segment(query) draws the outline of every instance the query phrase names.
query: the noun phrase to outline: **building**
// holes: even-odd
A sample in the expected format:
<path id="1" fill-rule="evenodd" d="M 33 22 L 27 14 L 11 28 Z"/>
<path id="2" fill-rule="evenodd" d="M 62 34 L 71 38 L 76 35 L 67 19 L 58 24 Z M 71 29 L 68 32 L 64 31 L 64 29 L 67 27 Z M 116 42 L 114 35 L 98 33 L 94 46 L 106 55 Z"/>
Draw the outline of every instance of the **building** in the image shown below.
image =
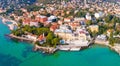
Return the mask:
<path id="1" fill-rule="evenodd" d="M 87 20 L 91 20 L 92 18 L 90 14 L 88 12 L 85 17 L 86 17 Z"/>
<path id="2" fill-rule="evenodd" d="M 53 32 L 57 29 L 58 25 L 53 25 L 50 27 L 50 31 L 54 31 Z"/>
<path id="3" fill-rule="evenodd" d="M 29 25 L 30 23 L 31 18 L 30 20 L 30 18 L 26 18 L 24 19 L 22 24 L 25 25 Z"/>
<path id="4" fill-rule="evenodd" d="M 76 17 L 75 16 L 74 21 L 84 21 L 86 19 L 84 17 L 80 18 Z"/>
<path id="5" fill-rule="evenodd" d="M 98 35 L 96 39 L 96 40 L 101 41 L 107 41 L 107 36 L 105 35 Z"/>
<path id="6" fill-rule="evenodd" d="M 89 28 L 91 31 L 92 32 L 98 32 L 99 28 L 99 26 L 97 25 L 90 25 Z"/>
<path id="7" fill-rule="evenodd" d="M 65 40 L 70 39 L 71 36 L 72 38 L 72 30 L 68 29 L 68 26 L 66 25 L 63 25 L 59 26 L 59 29 L 56 29 L 54 32 L 54 33 Z"/>
<path id="8" fill-rule="evenodd" d="M 71 22 L 73 20 L 70 18 L 64 18 L 64 22 Z"/>
<path id="9" fill-rule="evenodd" d="M 52 14 L 49 18 L 48 16 L 48 21 L 55 22 L 57 21 L 57 17 L 53 15 Z"/>
<path id="10" fill-rule="evenodd" d="M 49 19 L 45 16 L 40 16 L 39 22 L 42 22 L 43 23 L 47 21 Z"/>
<path id="11" fill-rule="evenodd" d="M 97 18 L 103 17 L 104 15 L 104 13 L 102 12 L 97 12 L 99 13 L 95 13 L 94 16 Z"/>
<path id="12" fill-rule="evenodd" d="M 46 16 L 38 15 L 35 17 L 35 21 L 36 20 L 39 22 L 43 23 L 47 21 L 48 19 Z"/>
<path id="13" fill-rule="evenodd" d="M 30 23 L 30 27 L 31 26 L 39 27 L 39 25 L 37 21 L 36 20 L 32 20 Z"/>
<path id="14" fill-rule="evenodd" d="M 46 42 L 46 37 L 43 35 L 45 34 L 41 35 L 38 37 L 38 40 L 41 45 L 42 44 L 45 42 Z"/>

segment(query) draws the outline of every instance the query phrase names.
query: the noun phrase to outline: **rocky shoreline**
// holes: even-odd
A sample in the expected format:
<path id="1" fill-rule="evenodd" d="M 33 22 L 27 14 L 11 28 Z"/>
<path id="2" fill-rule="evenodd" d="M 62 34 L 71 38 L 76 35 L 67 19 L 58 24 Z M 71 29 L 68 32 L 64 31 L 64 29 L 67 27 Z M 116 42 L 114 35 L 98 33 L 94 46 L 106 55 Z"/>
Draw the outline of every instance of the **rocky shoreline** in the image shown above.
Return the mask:
<path id="1" fill-rule="evenodd" d="M 35 51 L 40 50 L 44 52 L 45 53 L 53 53 L 57 50 L 60 50 L 58 48 L 48 47 L 44 47 L 35 45 L 34 48 Z M 119 44 L 115 44 L 115 46 L 112 46 L 108 44 L 109 42 L 108 41 L 104 42 L 95 41 L 94 43 L 96 44 L 105 45 L 109 47 L 113 50 L 117 52 L 119 55 L 120 53 L 120 45 Z M 12 34 L 7 35 L 5 35 L 11 37 L 9 38 L 17 39 L 21 41 L 26 41 L 32 43 L 30 42 L 35 43 L 35 41 L 22 37 L 19 37 Z M 11 22 L 15 24 L 16 24 L 18 23 L 12 20 L 7 19 L 1 16 L 0 15 L 1 20 L 2 18 L 3 24 L 6 24 L 6 20 L 7 22 Z M 85 48 L 87 47 L 80 47 L 80 50 Z M 7 25 L 9 28 L 11 30 L 9 25 Z M 4 22 L 4 20 L 5 20 L 5 21 Z M 89 47 L 89 46 L 88 45 L 88 47 Z M 69 50 L 68 49 L 68 51 L 69 51 Z"/>
<path id="2" fill-rule="evenodd" d="M 59 47 L 54 48 L 56 47 L 49 47 L 37 46 L 39 45 L 35 44 L 35 41 L 25 38 L 16 36 L 12 34 L 7 34 L 9 35 L 5 35 L 13 39 L 17 39 L 21 41 L 26 41 L 31 43 L 31 41 L 34 45 L 33 51 L 34 50 L 35 51 L 39 51 L 39 50 L 43 52 L 44 53 L 51 53 L 49 54 L 56 52 L 58 50 L 60 50 Z M 120 45 L 118 44 L 114 44 L 116 45 L 112 46 L 108 44 L 109 42 L 108 41 L 104 42 L 97 42 L 99 41 L 96 42 L 95 40 L 94 44 L 104 45 L 109 47 L 113 50 L 119 54 L 120 54 Z M 86 47 L 81 47 L 80 50 L 82 50 L 88 48 L 90 46 Z M 66 50 L 69 51 L 71 50 Z"/>
<path id="3" fill-rule="evenodd" d="M 44 53 L 53 53 L 57 50 L 59 49 L 52 47 L 45 47 L 39 46 L 36 44 L 34 43 L 37 42 L 30 39 L 22 37 L 16 36 L 12 34 L 9 34 L 7 35 L 6 36 L 12 39 L 16 39 L 20 41 L 24 41 L 29 42 L 34 44 L 34 46 L 33 50 L 36 51 L 40 50 L 41 51 Z"/>
<path id="4" fill-rule="evenodd" d="M 104 45 L 110 47 L 110 49 L 115 51 L 116 52 L 120 55 L 120 44 L 114 44 L 114 46 L 109 45 L 109 41 L 105 41 L 99 42 L 101 41 L 95 41 L 95 44 Z"/>

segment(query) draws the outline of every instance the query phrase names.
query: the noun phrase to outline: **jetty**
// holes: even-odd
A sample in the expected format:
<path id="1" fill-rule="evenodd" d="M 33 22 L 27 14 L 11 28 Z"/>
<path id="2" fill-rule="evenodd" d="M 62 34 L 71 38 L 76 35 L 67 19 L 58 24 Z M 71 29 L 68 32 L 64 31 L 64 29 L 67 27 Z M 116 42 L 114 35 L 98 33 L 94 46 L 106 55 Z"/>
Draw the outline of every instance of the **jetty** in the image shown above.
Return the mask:
<path id="1" fill-rule="evenodd" d="M 36 43 L 34 46 L 34 51 L 40 50 L 44 52 L 42 53 L 53 53 L 57 50 L 59 49 L 57 48 L 52 47 L 48 47 L 38 46 Z"/>
<path id="2" fill-rule="evenodd" d="M 79 51 L 81 48 L 81 46 L 68 45 L 59 45 L 56 47 L 60 50 L 69 51 Z"/>

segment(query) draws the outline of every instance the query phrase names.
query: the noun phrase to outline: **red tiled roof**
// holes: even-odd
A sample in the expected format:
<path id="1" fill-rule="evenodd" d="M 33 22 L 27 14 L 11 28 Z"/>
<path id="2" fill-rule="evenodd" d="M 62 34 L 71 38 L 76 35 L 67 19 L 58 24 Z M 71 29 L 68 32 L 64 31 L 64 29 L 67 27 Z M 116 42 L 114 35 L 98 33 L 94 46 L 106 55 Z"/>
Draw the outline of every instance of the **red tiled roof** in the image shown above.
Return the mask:
<path id="1" fill-rule="evenodd" d="M 85 34 L 85 32 L 84 31 L 80 31 L 80 34 Z"/>
<path id="2" fill-rule="evenodd" d="M 25 23 L 28 23 L 32 20 L 30 18 L 26 18 L 22 21 Z"/>
<path id="3" fill-rule="evenodd" d="M 41 34 L 38 38 L 39 41 L 40 39 L 40 41 L 44 39 L 45 37 L 42 35 Z"/>
<path id="4" fill-rule="evenodd" d="M 55 31 L 53 30 L 57 29 L 57 25 L 52 25 L 50 28 L 51 31 Z"/>

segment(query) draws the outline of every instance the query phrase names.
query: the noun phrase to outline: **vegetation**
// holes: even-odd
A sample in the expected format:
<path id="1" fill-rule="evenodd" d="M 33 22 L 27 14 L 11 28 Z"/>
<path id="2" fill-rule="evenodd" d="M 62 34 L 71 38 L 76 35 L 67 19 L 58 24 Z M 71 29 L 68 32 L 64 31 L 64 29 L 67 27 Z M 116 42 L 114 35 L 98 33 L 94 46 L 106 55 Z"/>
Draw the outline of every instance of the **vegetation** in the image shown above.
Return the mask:
<path id="1" fill-rule="evenodd" d="M 15 19 L 14 16 L 10 16 L 10 17 L 13 21 Z"/>
<path id="2" fill-rule="evenodd" d="M 87 20 L 86 23 L 87 27 L 88 26 L 92 24 L 92 20 Z"/>
<path id="3" fill-rule="evenodd" d="M 27 6 L 26 8 L 28 12 L 33 11 L 39 11 L 41 7 L 42 8 L 43 7 L 35 5 L 29 5 L 31 6 Z"/>
<path id="4" fill-rule="evenodd" d="M 16 14 L 18 16 L 22 16 L 23 14 L 22 10 L 18 10 L 20 9 L 16 10 L 15 9 L 14 14 Z"/>
<path id="5" fill-rule="evenodd" d="M 54 33 L 49 30 L 49 28 L 43 27 L 39 27 L 39 28 L 32 26 L 34 27 L 31 27 L 27 25 L 26 26 L 22 26 L 22 27 L 16 30 L 13 30 L 12 33 L 13 34 L 17 36 L 20 36 L 31 33 L 36 35 L 39 36 L 43 34 L 43 32 L 46 37 L 46 41 L 43 45 L 39 44 L 38 40 L 36 43 L 37 44 L 43 46 L 49 46 L 56 47 L 57 44 L 61 44 L 58 42 L 60 41 L 59 37 L 55 36 Z"/>
<path id="6" fill-rule="evenodd" d="M 114 47 L 115 39 L 113 36 L 113 31 L 111 34 L 110 32 L 109 43 L 112 47 L 113 45 Z"/>
<path id="7" fill-rule="evenodd" d="M 107 23 L 110 23 L 113 18 L 113 15 L 109 15 L 111 14 L 107 15 L 105 18 L 105 22 Z"/>
<path id="8" fill-rule="evenodd" d="M 85 11 L 80 11 L 78 12 L 77 12 L 75 16 L 78 17 L 85 17 L 86 13 Z"/>
<path id="9" fill-rule="evenodd" d="M 105 25 L 99 25 L 99 32 L 97 33 L 102 34 L 104 34 L 107 30 L 107 26 Z"/>

